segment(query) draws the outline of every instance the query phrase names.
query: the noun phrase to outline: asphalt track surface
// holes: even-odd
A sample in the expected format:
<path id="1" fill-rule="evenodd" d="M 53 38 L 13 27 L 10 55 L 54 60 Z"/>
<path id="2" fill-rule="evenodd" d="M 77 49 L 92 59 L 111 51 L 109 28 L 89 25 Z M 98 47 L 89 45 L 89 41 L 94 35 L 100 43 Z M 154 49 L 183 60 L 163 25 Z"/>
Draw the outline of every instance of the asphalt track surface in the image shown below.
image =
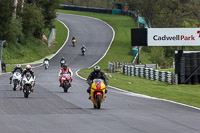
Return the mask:
<path id="1" fill-rule="evenodd" d="M 88 94 L 85 92 L 88 86 L 85 80 L 79 78 L 75 73 L 76 70 L 88 67 L 95 63 L 100 58 L 101 58 L 109 45 L 112 38 L 113 33 L 110 27 L 104 23 L 95 19 L 71 15 L 59 14 L 58 19 L 65 23 L 69 27 L 70 33 L 69 39 L 67 43 L 59 53 L 50 61 L 51 65 L 48 70 L 44 70 L 44 66 L 34 69 L 37 77 L 35 88 L 33 94 L 32 92 L 27 100 L 23 96 L 23 92 L 18 90 L 15 92 L 12 91 L 12 87 L 8 83 L 9 75 L 0 75 L 0 132 L 3 133 L 104 133 L 183 133 L 200 133 L 200 111 L 195 109 L 176 104 L 158 100 L 127 95 L 119 91 L 109 88 L 106 100 L 103 102 L 101 110 L 93 109 L 92 102 L 88 98 Z M 67 62 L 74 72 L 74 77 L 73 84 L 68 93 L 63 93 L 62 89 L 58 87 L 59 85 L 58 81 L 59 63 L 60 58 L 64 56 L 67 60 Z M 83 43 L 87 48 L 87 52 L 85 56 L 81 56 L 80 48 Z M 73 35 L 77 38 L 77 47 L 71 47 L 71 39 Z"/>

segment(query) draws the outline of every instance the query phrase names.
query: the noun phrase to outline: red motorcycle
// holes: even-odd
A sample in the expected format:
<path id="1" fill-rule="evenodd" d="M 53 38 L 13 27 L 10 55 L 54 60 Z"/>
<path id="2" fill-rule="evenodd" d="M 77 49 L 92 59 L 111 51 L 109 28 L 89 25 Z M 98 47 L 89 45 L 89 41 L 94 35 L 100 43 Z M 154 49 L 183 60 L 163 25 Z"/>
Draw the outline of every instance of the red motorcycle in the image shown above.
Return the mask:
<path id="1" fill-rule="evenodd" d="M 70 87 L 71 87 L 72 78 L 70 74 L 63 74 L 60 79 L 61 82 L 61 86 L 64 90 L 64 92 L 67 92 L 69 88 Z"/>

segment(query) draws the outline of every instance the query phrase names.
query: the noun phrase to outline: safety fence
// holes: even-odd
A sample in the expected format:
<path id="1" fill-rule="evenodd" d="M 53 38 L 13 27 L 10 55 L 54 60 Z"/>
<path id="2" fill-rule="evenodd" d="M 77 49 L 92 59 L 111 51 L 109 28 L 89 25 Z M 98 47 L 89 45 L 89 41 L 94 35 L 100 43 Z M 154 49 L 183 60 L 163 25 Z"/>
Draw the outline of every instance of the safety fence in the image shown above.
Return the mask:
<path id="1" fill-rule="evenodd" d="M 129 65 L 124 65 L 121 70 L 123 74 L 130 76 L 137 76 L 139 77 L 148 79 L 156 81 L 168 82 L 170 84 L 178 84 L 178 79 L 177 74 L 176 74 L 173 72 L 165 71 L 161 71 L 150 68 L 141 67 L 137 67 Z"/>
<path id="2" fill-rule="evenodd" d="M 108 9 L 101 8 L 87 7 L 82 6 L 68 5 L 61 5 L 61 9 L 68 10 L 82 11 L 91 12 L 99 13 L 112 14 L 112 10 Z"/>
<path id="3" fill-rule="evenodd" d="M 88 7 L 81 6 L 71 5 L 66 5 L 62 4 L 61 7 L 61 9 L 67 10 L 82 11 L 91 12 L 100 13 L 109 14 L 113 14 L 113 10 L 109 9 L 102 8 Z M 122 15 L 129 16 L 135 19 L 136 21 L 137 19 L 137 13 L 133 11 L 129 10 L 123 10 L 119 13 Z"/>
<path id="4" fill-rule="evenodd" d="M 137 67 L 141 67 L 148 68 L 157 69 L 158 67 L 158 65 L 156 64 L 144 64 L 136 65 L 133 63 L 118 62 L 109 62 L 108 64 L 108 68 L 109 72 L 114 73 L 116 69 L 117 68 L 121 68 L 125 65 L 131 65 Z"/>
<path id="5" fill-rule="evenodd" d="M 52 27 L 51 32 L 48 39 L 48 46 L 49 48 L 53 39 L 54 31 L 54 27 L 53 29 Z"/>
<path id="6" fill-rule="evenodd" d="M 164 71 L 154 70 L 158 68 L 158 65 L 156 64 L 148 64 L 134 65 L 133 63 L 115 62 L 109 62 L 108 65 L 108 69 L 110 73 L 115 73 L 117 68 L 121 68 L 121 73 L 122 73 L 128 76 L 137 76 L 143 78 L 145 78 L 151 80 L 157 81 L 168 82 L 170 84 L 177 84 L 178 82 L 178 78 L 176 74 L 174 72 Z"/>

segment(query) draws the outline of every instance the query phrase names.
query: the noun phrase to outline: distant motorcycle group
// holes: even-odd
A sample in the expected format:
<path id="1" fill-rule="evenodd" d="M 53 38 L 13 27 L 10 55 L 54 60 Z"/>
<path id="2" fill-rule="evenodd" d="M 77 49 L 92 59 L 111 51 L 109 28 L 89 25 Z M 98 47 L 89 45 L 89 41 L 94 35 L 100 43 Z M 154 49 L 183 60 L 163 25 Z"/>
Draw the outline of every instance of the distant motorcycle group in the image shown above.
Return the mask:
<path id="1" fill-rule="evenodd" d="M 87 91 L 89 94 L 89 98 L 93 103 L 94 108 L 100 109 L 103 102 L 105 98 L 105 94 L 107 93 L 106 85 L 107 87 L 108 80 L 105 74 L 102 72 L 101 71 L 99 66 L 95 66 L 94 69 L 94 71 L 90 73 L 89 77 L 88 75 L 87 83 L 89 84 L 89 89 L 88 87 Z M 20 64 L 18 64 L 13 70 L 11 73 L 10 82 L 11 85 L 12 83 L 13 91 L 16 91 L 17 88 L 18 89 L 23 90 L 24 96 L 26 98 L 28 98 L 29 94 L 32 92 L 35 85 L 35 81 L 36 77 L 35 77 L 30 65 L 26 65 L 26 69 L 22 69 Z M 60 61 L 61 68 L 60 69 L 59 76 L 59 80 L 60 84 L 59 87 L 62 87 L 64 91 L 64 92 L 68 92 L 68 90 L 72 85 L 73 78 L 72 80 L 73 73 L 66 63 L 66 61 L 64 57 L 62 57 Z M 46 57 L 43 62 L 43 64 L 46 70 L 49 68 L 50 62 L 49 64 L 49 59 Z M 85 55 L 86 49 L 86 48 L 83 44 L 83 46 L 81 49 L 82 55 Z M 74 38 L 72 39 L 73 47 L 74 46 L 76 46 L 76 42 L 77 41 L 73 41 L 73 39 L 75 40 L 75 38 Z"/>
<path id="2" fill-rule="evenodd" d="M 81 50 L 82 55 L 84 56 L 86 52 L 86 48 L 85 45 L 82 45 Z M 76 41 L 75 37 L 72 37 L 72 46 L 75 47 L 76 45 Z"/>

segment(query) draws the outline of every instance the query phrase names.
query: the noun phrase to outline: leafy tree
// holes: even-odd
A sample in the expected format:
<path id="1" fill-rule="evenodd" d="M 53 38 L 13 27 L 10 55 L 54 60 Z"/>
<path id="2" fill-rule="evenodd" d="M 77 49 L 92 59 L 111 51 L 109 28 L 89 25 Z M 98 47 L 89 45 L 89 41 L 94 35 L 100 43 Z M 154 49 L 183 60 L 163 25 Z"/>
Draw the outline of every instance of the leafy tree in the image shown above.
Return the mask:
<path id="1" fill-rule="evenodd" d="M 0 40 L 7 40 L 7 42 L 9 42 L 11 37 L 9 33 L 10 31 L 10 26 L 12 18 L 12 14 L 14 9 L 13 5 L 13 1 L 11 0 L 1 0 L 0 3 Z"/>
<path id="2" fill-rule="evenodd" d="M 18 19 L 12 18 L 10 26 L 10 30 L 11 29 L 9 33 L 10 39 L 9 41 L 12 43 L 20 42 L 23 43 L 24 39 L 24 35 L 22 31 L 23 29 L 22 25 L 22 21 L 21 18 L 16 18 Z"/>
<path id="3" fill-rule="evenodd" d="M 159 65 L 160 66 L 162 66 L 165 60 L 165 54 L 164 56 L 165 52 L 165 49 L 162 47 L 151 47 L 151 53 L 150 51 L 151 58 L 150 59 L 152 63 L 155 63 Z"/>
<path id="4" fill-rule="evenodd" d="M 44 27 L 44 16 L 42 14 L 42 9 L 37 7 L 36 4 L 25 4 L 24 7 L 22 15 L 23 29 L 23 31 L 25 35 L 30 37 L 34 35 L 35 37 L 40 38 L 41 38 L 42 34 L 42 30 Z"/>
<path id="5" fill-rule="evenodd" d="M 45 21 L 45 26 L 50 28 L 54 25 L 52 23 L 53 21 L 56 17 L 56 9 L 60 7 L 61 0 L 37 0 L 43 10 L 43 13 Z"/>

